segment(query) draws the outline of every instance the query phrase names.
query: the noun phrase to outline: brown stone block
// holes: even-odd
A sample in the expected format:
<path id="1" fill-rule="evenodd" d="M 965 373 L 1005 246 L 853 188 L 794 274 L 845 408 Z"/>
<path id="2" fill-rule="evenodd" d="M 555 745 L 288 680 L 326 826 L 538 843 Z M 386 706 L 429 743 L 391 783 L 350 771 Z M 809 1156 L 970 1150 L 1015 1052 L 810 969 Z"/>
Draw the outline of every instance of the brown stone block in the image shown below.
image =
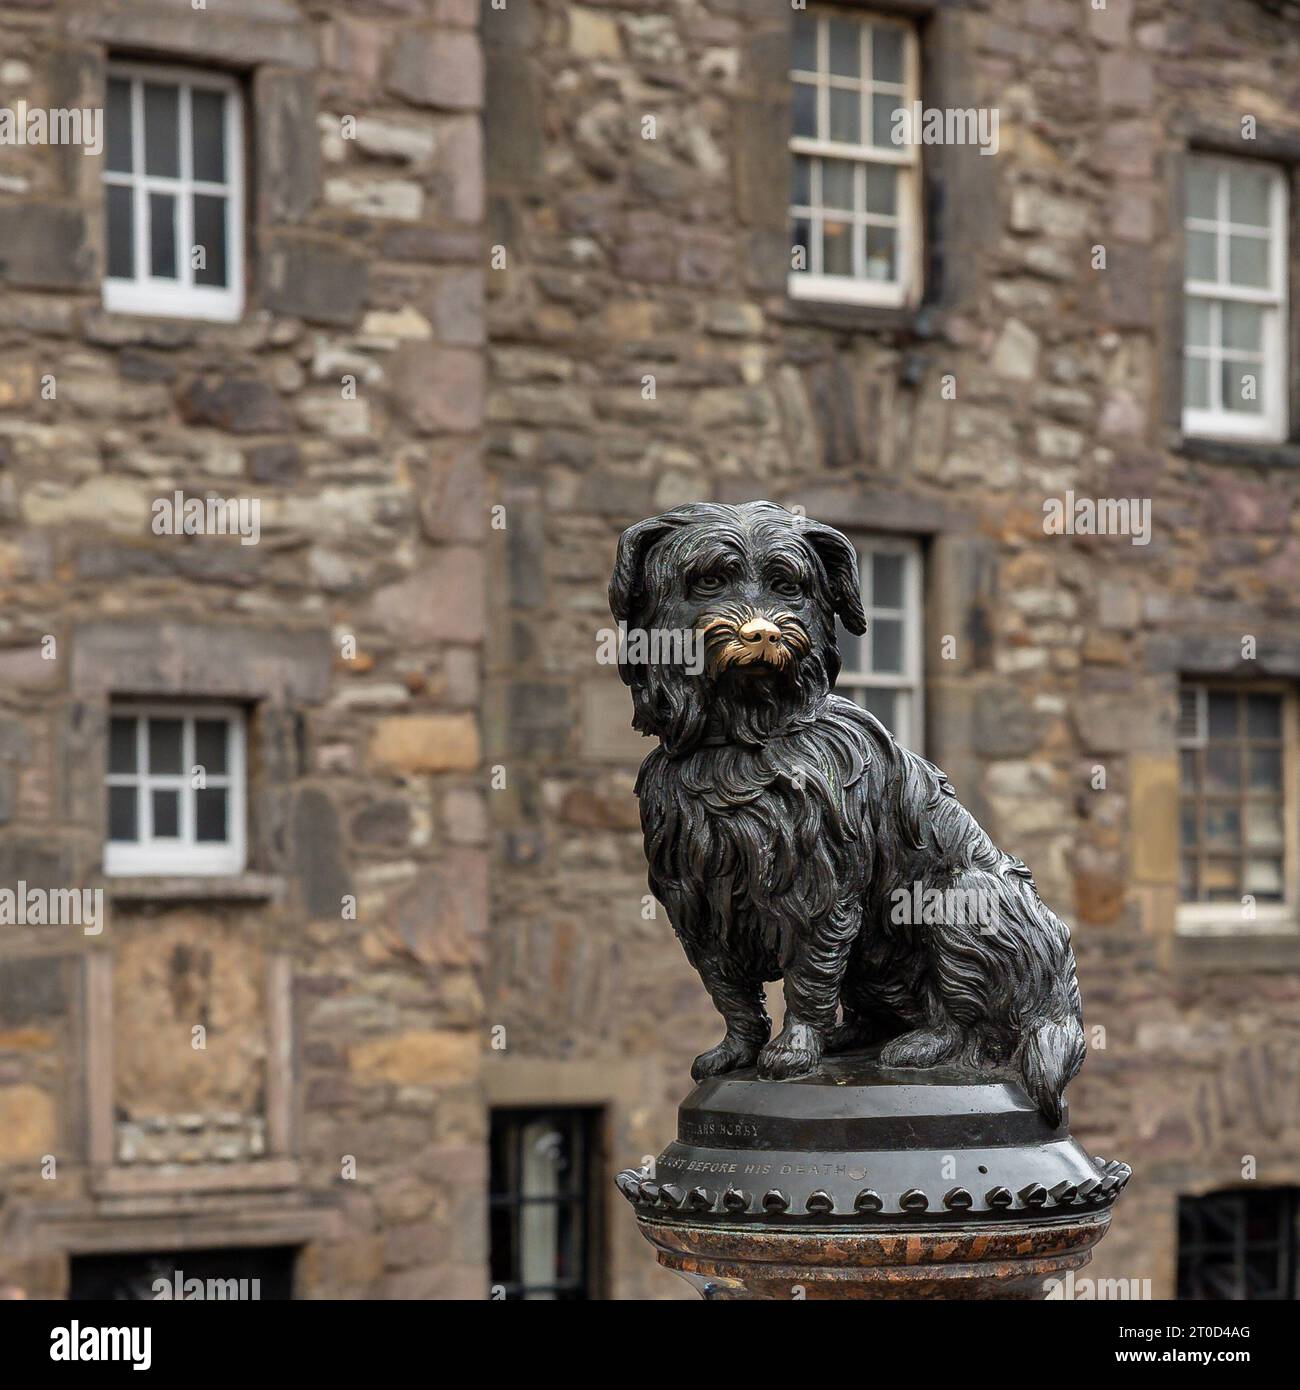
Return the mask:
<path id="1" fill-rule="evenodd" d="M 367 264 L 364 257 L 319 239 L 277 237 L 267 257 L 263 290 L 265 302 L 272 310 L 313 322 L 345 326 L 355 323 L 360 317 L 367 295 Z"/>
<path id="2" fill-rule="evenodd" d="M 468 349 L 439 347 L 417 342 L 402 349 L 393 373 L 395 402 L 415 427 L 426 432 L 444 431 L 468 433 L 480 428 L 483 418 L 485 375 L 482 353 Z"/>
<path id="3" fill-rule="evenodd" d="M 282 433 L 292 429 L 291 417 L 277 393 L 263 381 L 241 376 L 204 376 L 189 380 L 178 393 L 177 406 L 182 419 L 189 425 L 208 426 L 238 434 Z"/>
<path id="4" fill-rule="evenodd" d="M 371 756 L 377 762 L 404 772 L 468 771 L 477 768 L 480 757 L 479 732 L 473 714 L 457 714 L 392 716 L 377 724 L 371 745 Z"/>
<path id="5" fill-rule="evenodd" d="M 84 693 L 129 690 L 141 695 L 225 695 L 246 698 L 278 698 L 313 703 L 324 699 L 329 689 L 331 655 L 329 633 L 323 630 L 256 629 L 232 624 L 206 624 L 159 618 L 146 624 L 134 618 L 87 623 L 76 628 L 72 639 L 71 680 L 73 689 Z"/>
<path id="6" fill-rule="evenodd" d="M 44 290 L 88 290 L 96 286 L 97 265 L 92 245 L 87 236 L 87 217 L 79 207 L 45 203 L 30 203 L 0 207 L 0 277 L 7 285 Z"/>
<path id="7" fill-rule="evenodd" d="M 38 1160 L 53 1149 L 57 1141 L 56 1113 L 52 1097 L 45 1091 L 27 1084 L 0 1087 L 0 1163 L 27 1163 Z"/>
<path id="8" fill-rule="evenodd" d="M 452 546 L 439 548 L 430 564 L 402 581 L 377 591 L 372 609 L 375 620 L 396 635 L 421 643 L 435 641 L 476 643 L 482 640 L 485 622 L 484 603 L 485 580 L 482 551 L 476 547 Z"/>
<path id="9" fill-rule="evenodd" d="M 429 30 L 405 34 L 396 49 L 388 80 L 388 89 L 414 104 L 449 110 L 478 110 L 483 102 L 483 59 L 477 36 L 473 34 Z"/>
<path id="10" fill-rule="evenodd" d="M 363 1292 L 382 1277 L 384 1239 L 377 1235 L 360 1235 L 353 1239 L 337 1242 L 311 1242 L 304 1250 L 296 1273 L 300 1295 L 330 1297 L 344 1293 L 354 1297 Z"/>
<path id="11" fill-rule="evenodd" d="M 9 355 L 0 365 L 0 409 L 10 409 L 25 405 L 35 397 L 37 376 L 35 360 L 29 352 L 21 355 Z"/>
<path id="12" fill-rule="evenodd" d="M 359 1080 L 416 1086 L 432 1086 L 448 1080 L 463 1080 L 477 1075 L 482 1047 L 481 1039 L 474 1033 L 443 1030 L 413 1030 L 401 1034 L 371 1039 L 352 1047 L 350 1057 L 350 1070 Z"/>
<path id="13" fill-rule="evenodd" d="M 308 72 L 257 68 L 254 75 L 252 104 L 256 128 L 257 160 L 257 194 L 261 221 L 299 225 L 315 205 L 319 190 L 319 138 L 316 126 L 315 74 Z"/>
<path id="14" fill-rule="evenodd" d="M 481 452 L 478 440 L 441 439 L 429 450 L 421 484 L 418 488 L 420 517 L 425 536 L 434 541 L 477 541 L 485 536 L 487 518 Z M 413 460 L 411 467 L 419 470 L 421 463 Z"/>
<path id="15" fill-rule="evenodd" d="M 1176 759 L 1139 755 L 1132 758 L 1130 768 L 1131 790 L 1130 794 L 1132 843 L 1131 852 L 1134 878 L 1146 883 L 1171 884 L 1178 880 L 1178 767 Z"/>
<path id="16" fill-rule="evenodd" d="M 451 968 L 483 963 L 485 952 L 489 892 L 487 858 L 482 850 L 466 847 L 447 850 L 436 867 L 425 873 L 394 903 L 388 940 L 428 967 Z"/>

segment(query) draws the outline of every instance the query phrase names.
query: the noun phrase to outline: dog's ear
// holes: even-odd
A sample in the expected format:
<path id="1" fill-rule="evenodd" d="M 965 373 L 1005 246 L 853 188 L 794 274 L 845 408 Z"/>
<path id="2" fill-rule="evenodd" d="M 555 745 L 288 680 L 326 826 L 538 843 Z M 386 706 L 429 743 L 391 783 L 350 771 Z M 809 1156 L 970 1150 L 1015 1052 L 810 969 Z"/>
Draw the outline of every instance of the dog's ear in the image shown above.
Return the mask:
<path id="1" fill-rule="evenodd" d="M 825 524 L 803 519 L 798 529 L 809 546 L 819 558 L 827 577 L 833 610 L 850 633 L 860 635 L 866 631 L 866 619 L 861 600 L 861 588 L 856 550 L 841 532 Z"/>
<path id="2" fill-rule="evenodd" d="M 609 603 L 612 614 L 617 620 L 628 622 L 632 620 L 641 584 L 646 554 L 651 546 L 688 518 L 685 514 L 688 508 L 678 508 L 672 511 L 641 521 L 626 529 L 619 538 L 613 570 L 609 586 Z"/>

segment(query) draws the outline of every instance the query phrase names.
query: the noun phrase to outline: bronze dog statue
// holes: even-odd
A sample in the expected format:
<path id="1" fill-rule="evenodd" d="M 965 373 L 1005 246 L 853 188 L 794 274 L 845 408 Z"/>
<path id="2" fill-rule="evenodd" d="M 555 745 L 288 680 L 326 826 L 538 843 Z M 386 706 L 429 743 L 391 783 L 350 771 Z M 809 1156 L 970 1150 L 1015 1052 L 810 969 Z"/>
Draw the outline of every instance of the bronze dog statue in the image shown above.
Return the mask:
<path id="1" fill-rule="evenodd" d="M 620 538 L 610 589 L 611 611 L 630 632 L 683 635 L 677 654 L 698 643 L 699 661 L 622 660 L 619 670 L 633 693 L 635 727 L 660 741 L 641 766 L 637 784 L 651 887 L 726 1024 L 724 1040 L 694 1060 L 695 1080 L 753 1065 L 764 1079 L 796 1078 L 815 1070 L 824 1052 L 878 1046 L 881 1064 L 906 1068 L 951 1064 L 979 1070 L 1013 1067 L 1048 1120 L 1061 1123 L 1063 1090 L 1084 1061 L 1081 1005 L 1068 928 L 1044 905 L 1024 864 L 996 848 L 935 766 L 902 747 L 868 711 L 832 692 L 840 666 L 834 619 L 856 635 L 866 631 L 854 548 L 840 532 L 760 500 L 738 506 L 704 503 L 682 506 L 628 528 Z M 786 1018 L 773 1039 L 762 985 L 783 978 Z M 918 913 L 915 905 L 935 902 L 962 909 Z"/>

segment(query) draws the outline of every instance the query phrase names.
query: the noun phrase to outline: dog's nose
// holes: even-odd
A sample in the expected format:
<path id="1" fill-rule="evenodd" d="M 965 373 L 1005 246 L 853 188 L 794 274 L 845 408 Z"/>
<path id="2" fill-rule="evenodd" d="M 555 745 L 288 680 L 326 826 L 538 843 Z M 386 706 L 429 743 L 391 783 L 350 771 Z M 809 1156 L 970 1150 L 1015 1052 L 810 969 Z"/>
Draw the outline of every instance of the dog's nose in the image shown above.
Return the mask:
<path id="1" fill-rule="evenodd" d="M 753 618 L 739 628 L 738 635 L 741 640 L 761 651 L 775 649 L 781 645 L 783 635 L 775 623 L 763 618 Z"/>

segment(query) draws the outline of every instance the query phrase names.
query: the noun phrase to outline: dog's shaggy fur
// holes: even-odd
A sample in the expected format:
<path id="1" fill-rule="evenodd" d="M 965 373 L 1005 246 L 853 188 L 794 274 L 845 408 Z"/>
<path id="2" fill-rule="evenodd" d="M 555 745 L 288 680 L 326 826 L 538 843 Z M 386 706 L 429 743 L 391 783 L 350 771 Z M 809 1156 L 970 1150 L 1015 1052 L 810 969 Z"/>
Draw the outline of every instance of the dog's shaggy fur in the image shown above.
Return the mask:
<path id="1" fill-rule="evenodd" d="M 637 783 L 652 888 L 727 1025 L 723 1041 L 694 1060 L 696 1080 L 756 1063 L 760 1076 L 779 1079 L 807 1075 L 828 1052 L 881 1044 L 880 1061 L 896 1067 L 955 1064 L 982 1071 L 1014 1067 L 1045 1116 L 1060 1124 L 1063 1092 L 1085 1057 L 1080 1000 L 1068 929 L 1040 900 L 1026 865 L 996 848 L 936 767 L 900 746 L 873 715 L 831 692 L 840 667 L 834 618 L 855 634 L 865 630 L 855 551 L 841 533 L 767 502 L 685 505 L 629 528 L 620 539 L 610 591 L 611 610 L 630 629 L 697 632 L 705 644 L 703 670 L 694 676 L 682 665 L 622 665 L 634 702 L 634 726 L 661 743 L 644 761 Z M 933 890 L 964 890 L 995 906 L 991 920 L 900 921 L 897 905 Z M 785 1025 L 774 1040 L 764 1003 L 763 982 L 784 979 Z"/>

